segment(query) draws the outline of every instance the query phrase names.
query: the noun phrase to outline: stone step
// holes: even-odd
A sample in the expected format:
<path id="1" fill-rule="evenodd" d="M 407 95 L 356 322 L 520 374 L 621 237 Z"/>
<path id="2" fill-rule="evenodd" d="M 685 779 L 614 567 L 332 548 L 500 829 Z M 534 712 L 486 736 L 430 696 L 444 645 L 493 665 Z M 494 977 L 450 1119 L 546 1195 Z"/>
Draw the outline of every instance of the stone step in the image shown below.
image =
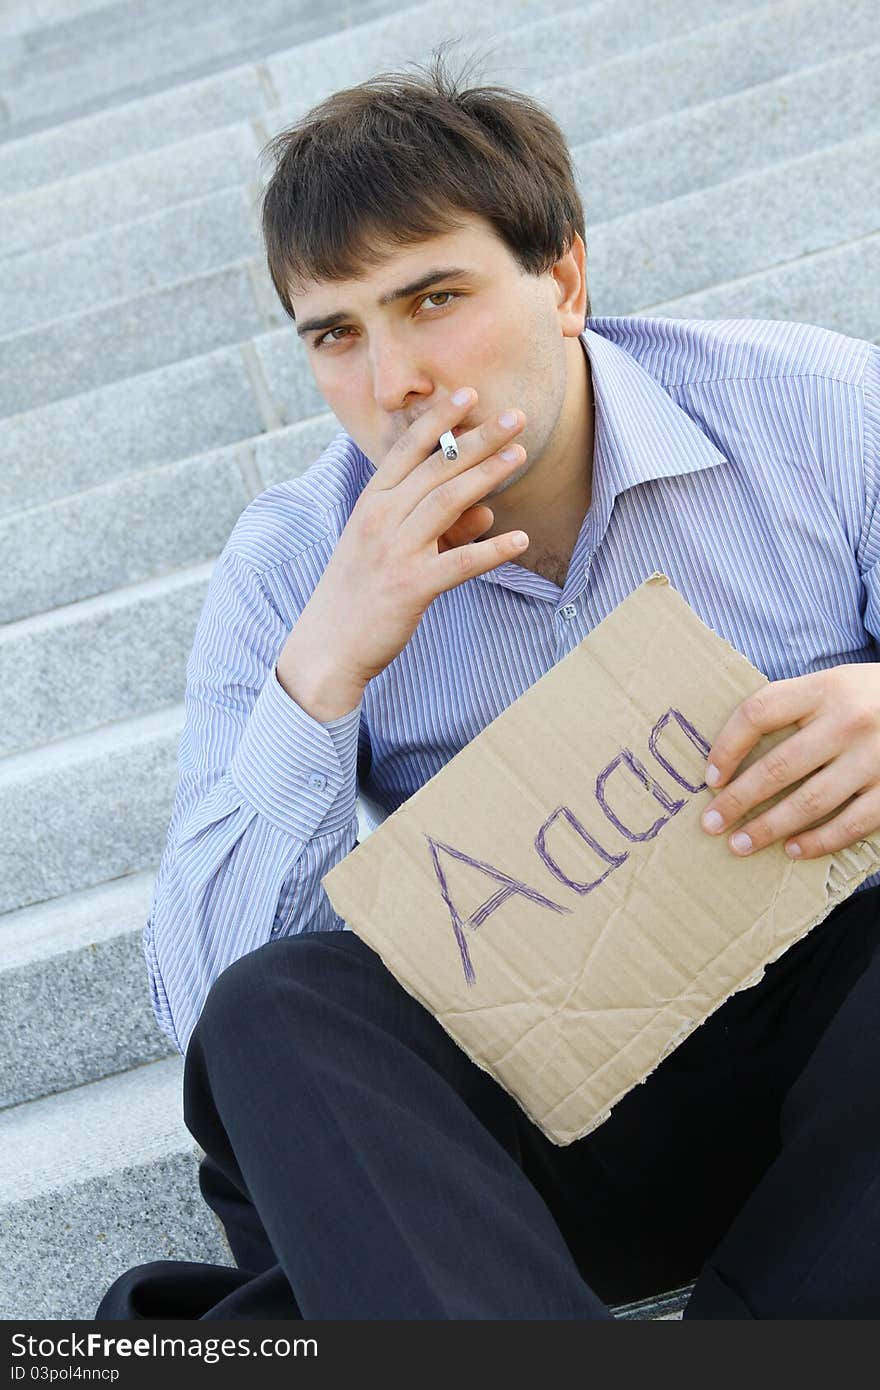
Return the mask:
<path id="1" fill-rule="evenodd" d="M 22 126 L 0 146 L 0 186 L 8 196 L 174 142 L 276 109 L 280 101 L 265 61 L 243 63 L 151 94 L 117 101 L 111 106 L 43 130 L 39 122 L 53 121 L 52 115 L 34 118 L 32 134 Z M 512 13 L 507 4 L 485 5 L 479 0 L 433 0 L 427 4 L 408 6 L 352 29 L 339 30 L 290 48 L 285 72 L 290 72 L 291 101 L 297 96 L 297 67 L 300 87 L 318 73 L 334 87 L 358 79 L 360 55 L 367 54 L 370 64 L 378 54 L 378 66 L 412 57 L 413 32 L 417 28 L 422 53 L 455 33 L 467 34 L 470 43 L 540 15 L 570 8 L 570 0 L 516 0 Z M 284 56 L 283 39 L 275 38 L 273 56 Z M 751 0 L 727 0 L 734 6 Z M 675 0 L 676 6 L 684 6 L 687 0 Z"/>
<path id="2" fill-rule="evenodd" d="M 182 703 L 0 760 L 0 913 L 8 912 L 136 872 L 159 862 L 164 846 L 177 778 L 177 749 L 184 718 Z"/>
<path id="3" fill-rule="evenodd" d="M 42 72 L 57 73 L 61 67 L 75 67 L 85 57 L 124 60 L 126 48 L 134 47 L 133 39 L 149 47 L 173 26 L 177 17 L 194 22 L 193 4 L 183 0 L 173 10 L 166 0 L 117 0 L 109 6 L 106 1 L 101 7 L 80 7 L 57 14 L 49 22 L 31 23 L 26 33 L 8 37 L 0 53 L 0 77 L 23 83 Z"/>
<path id="4" fill-rule="evenodd" d="M 197 197 L 170 209 L 119 226 L 0 260 L 0 318 L 6 334 L 17 333 L 97 309 L 100 305 L 134 297 L 263 253 L 257 206 L 259 189 L 244 184 Z"/>
<path id="5" fill-rule="evenodd" d="M 869 133 L 877 128 L 876 70 L 880 59 L 880 44 L 738 91 L 573 147 L 572 156 L 586 205 L 588 236 L 591 223 L 605 221 L 662 203 Z"/>
<path id="6" fill-rule="evenodd" d="M 0 520 L 0 548 L 9 561 L 0 574 L 0 623 L 12 621 L 169 573 L 179 567 L 203 563 L 220 552 L 232 527 L 255 493 L 248 477 L 252 452 L 246 444 L 232 446 L 127 477 Z M 9 632 L 4 635 L 4 648 L 8 651 Z"/>
<path id="7" fill-rule="evenodd" d="M 256 158 L 266 140 L 268 129 L 277 130 L 294 120 L 304 107 L 300 97 L 293 108 L 267 116 L 265 125 L 257 117 L 221 127 L 86 173 L 78 173 L 0 202 L 0 254 L 10 255 L 93 233 L 98 229 L 148 216 L 234 184 L 258 180 L 263 172 Z M 486 76 L 499 81 L 510 80 L 511 65 L 521 65 L 523 50 L 529 52 L 529 67 L 523 76 L 525 88 L 554 71 L 558 57 L 558 17 L 519 24 L 496 44 Z M 617 51 L 609 40 L 622 41 L 619 28 L 606 24 L 609 33 L 596 34 L 596 7 L 565 15 L 568 40 L 582 39 L 583 74 L 593 61 L 598 63 L 590 82 L 602 82 L 602 62 Z M 709 23 L 713 14 L 728 15 L 732 0 L 721 4 L 713 4 L 702 15 L 702 23 Z M 671 21 L 683 21 L 688 13 L 675 10 L 658 34 L 668 39 Z M 637 41 L 645 43 L 645 33 L 640 29 Z M 577 109 L 580 118 L 587 103 Z M 576 129 L 571 138 L 577 143 Z"/>
<path id="8" fill-rule="evenodd" d="M 657 1295 L 614 1307 L 612 1311 L 618 1320 L 681 1320 L 683 1311 L 693 1290 L 692 1284 Z"/>
<path id="9" fill-rule="evenodd" d="M 326 406 L 289 326 L 231 346 L 189 358 L 0 420 L 0 517 L 135 474 L 149 468 L 210 451 L 326 411 Z"/>
<path id="10" fill-rule="evenodd" d="M 749 275 L 688 295 L 645 307 L 639 311 L 658 316 L 690 318 L 762 318 L 812 322 L 849 336 L 880 343 L 880 233 L 820 253 L 804 256 L 770 271 Z"/>
<path id="11" fill-rule="evenodd" d="M 221 6 L 206 6 L 203 0 L 104 0 L 100 6 L 79 6 L 50 20 L 31 21 L 25 32 L 9 33 L 0 54 L 0 78 L 11 78 L 14 84 L 26 86 L 32 81 L 68 75 L 84 65 L 123 68 L 138 59 L 139 76 L 162 75 L 166 53 L 176 49 L 173 67 L 179 66 L 179 57 L 198 49 L 207 58 L 227 52 L 230 38 L 245 43 L 253 34 L 280 30 L 297 18 L 301 23 L 303 7 L 278 0 L 261 0 L 257 9 L 243 0 L 225 0 Z M 352 22 L 345 6 L 331 4 L 327 8 L 337 27 Z"/>
<path id="12" fill-rule="evenodd" d="M 876 212 L 863 191 L 880 177 L 880 132 L 841 143 L 695 193 L 598 225 L 588 241 L 588 265 L 594 313 L 634 314 L 646 306 L 690 294 L 867 236 L 876 231 Z"/>
<path id="13" fill-rule="evenodd" d="M 244 186 L 261 172 L 258 157 L 266 138 L 256 121 L 242 120 L 82 173 L 0 200 L 0 255 L 7 257 L 91 235 L 96 231 L 149 217 L 231 187 Z"/>
<path id="14" fill-rule="evenodd" d="M 831 6 L 824 0 L 780 0 L 774 4 L 737 15 L 682 36 L 671 36 L 651 47 L 635 48 L 601 70 L 601 84 L 594 89 L 592 77 L 586 91 L 575 61 L 546 82 L 538 82 L 531 89 L 535 97 L 546 105 L 564 130 L 576 130 L 578 143 L 726 95 L 741 91 L 878 43 L 876 8 L 873 0 L 840 0 Z M 703 15 L 702 5 L 694 13 Z"/>
<path id="15" fill-rule="evenodd" d="M 319 7 L 292 8 L 287 0 L 260 0 L 259 7 L 229 0 L 219 7 L 207 7 L 199 0 L 173 7 L 147 5 L 143 0 L 130 0 L 125 4 L 87 14 L 60 25 L 9 40 L 3 47 L 9 50 L 6 72 L 0 71 L 0 96 L 9 118 L 4 134 L 43 129 L 94 111 L 259 58 L 279 48 L 300 46 L 323 36 L 352 30 L 393 8 L 393 0 L 360 0 L 355 10 L 344 0 L 331 0 Z"/>
<path id="16" fill-rule="evenodd" d="M 198 1186 L 198 1149 L 182 1118 L 182 1059 L 176 1055 L 110 1078 L 6 1110 L 0 1116 L 0 1256 L 4 1273 L 0 1302 L 0 1317 L 7 1319 L 91 1320 L 109 1284 L 132 1265 L 163 1259 L 189 1259 L 233 1266 L 234 1262 L 219 1223 L 201 1198 Z"/>
<path id="17" fill-rule="evenodd" d="M 241 65 L 207 77 L 31 133 L 20 130 L 13 139 L 0 128 L 0 185 L 6 198 L 67 179 L 76 174 L 112 168 L 114 162 L 148 151 L 160 151 L 164 146 L 247 119 L 277 107 L 277 97 L 272 93 L 263 63 Z"/>
<path id="18" fill-rule="evenodd" d="M 530 7 L 526 11 L 518 2 L 503 12 L 510 17 L 504 25 L 496 21 L 501 12 L 487 5 L 478 25 L 469 13 L 467 28 L 457 7 L 443 36 L 464 35 L 461 54 L 476 52 L 487 60 L 485 80 L 532 92 L 543 79 L 549 94 L 559 81 L 583 94 L 583 69 L 590 68 L 589 82 L 615 60 L 642 53 L 646 70 L 652 73 L 653 59 L 646 54 L 666 41 L 682 45 L 684 67 L 690 63 L 690 34 L 753 13 L 783 12 L 778 3 L 771 6 L 764 0 L 706 0 L 697 7 L 689 0 L 664 0 L 662 7 L 648 0 L 631 0 L 623 7 L 618 0 L 594 0 L 578 9 L 566 0 Z M 340 84 L 318 65 L 303 65 L 293 49 L 274 54 L 266 64 L 285 121 L 304 111 Z M 347 47 L 344 83 L 363 81 L 392 62 L 412 60 L 412 34 L 402 33 L 391 42 L 378 24 L 363 32 L 363 42 Z M 785 10 L 816 4 L 816 0 L 786 0 Z M 421 35 L 421 16 L 419 22 L 421 52 L 427 54 L 429 39 Z M 566 56 L 564 74 L 558 69 L 561 42 Z M 723 70 L 712 75 L 717 83 L 725 82 Z M 519 28 L 528 21 L 533 21 L 525 34 Z"/>
<path id="19" fill-rule="evenodd" d="M 262 259 L 245 260 L 167 285 L 149 293 L 108 303 L 93 311 L 87 311 L 29 331 L 0 338 L 0 416 L 18 413 L 247 339 L 287 323 Z"/>
<path id="20" fill-rule="evenodd" d="M 151 903 L 155 869 L 151 869 L 0 916 L 0 1109 L 139 1066 L 178 1052 L 157 1026 L 150 1006 L 148 979 L 141 942 Z"/>
<path id="21" fill-rule="evenodd" d="M 267 458 L 273 475 L 280 455 L 285 476 L 298 475 L 316 459 L 341 427 L 328 411 L 281 431 L 268 455 L 265 436 L 147 470 L 0 519 L 0 548 L 8 561 L 0 573 L 0 621 L 7 623 L 167 574 L 217 557 L 243 509 L 266 485 L 261 463 Z M 15 645 L 18 629 L 10 629 L 2 641 Z M 112 629 L 108 629 L 106 655 L 114 651 Z"/>
<path id="22" fill-rule="evenodd" d="M 4 39 L 29 33 L 62 22 L 105 6 L 109 0 L 5 0 L 0 17 L 0 36 Z"/>
<path id="23" fill-rule="evenodd" d="M 4 719 L 0 739 L 0 757 L 25 752 L 117 721 L 148 714 L 181 700 L 184 689 L 186 661 L 205 599 L 215 560 L 62 607 L 0 628 L 0 687 L 4 692 Z"/>
<path id="24" fill-rule="evenodd" d="M 880 45 L 870 49 L 577 146 L 572 131 L 566 131 L 592 225 L 864 133 L 876 123 L 873 116 L 874 77 Z M 123 287 L 128 295 L 263 252 L 259 223 L 260 176 L 254 132 L 249 125 L 228 127 L 232 148 L 240 150 L 241 185 L 180 202 L 172 208 L 48 246 L 36 241 L 38 249 L 0 259 L 0 321 L 11 334 L 118 298 Z M 0 203 L 0 241 L 5 220 L 11 237 L 18 222 L 22 242 L 41 220 L 51 229 L 45 206 L 48 190 Z M 170 152 L 169 186 L 184 195 L 173 163 L 175 149 L 182 150 L 184 170 L 196 163 L 184 142 Z M 132 205 L 135 183 L 110 184 L 122 194 L 119 206 Z M 211 176 L 211 154 L 222 132 L 190 142 L 200 147 L 211 141 L 205 166 Z M 71 180 L 72 189 L 81 183 L 93 195 L 94 176 Z M 601 69 L 591 85 L 590 104 L 601 87 Z M 81 221 L 87 207 L 80 201 Z"/>

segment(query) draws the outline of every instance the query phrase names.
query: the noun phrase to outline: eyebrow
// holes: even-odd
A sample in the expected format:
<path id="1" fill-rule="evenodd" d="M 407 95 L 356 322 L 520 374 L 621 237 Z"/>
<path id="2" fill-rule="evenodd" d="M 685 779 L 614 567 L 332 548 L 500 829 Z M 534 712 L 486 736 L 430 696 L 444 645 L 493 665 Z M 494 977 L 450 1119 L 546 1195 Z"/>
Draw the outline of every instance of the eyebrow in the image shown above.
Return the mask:
<path id="1" fill-rule="evenodd" d="M 454 279 L 474 279 L 474 272 L 461 267 L 434 268 L 416 280 L 389 292 L 378 299 L 377 305 L 384 306 L 416 294 L 441 280 Z M 351 311 L 342 310 L 322 318 L 311 318 L 297 325 L 297 335 L 302 337 L 311 332 L 325 330 L 338 326 L 345 321 L 357 316 Z"/>

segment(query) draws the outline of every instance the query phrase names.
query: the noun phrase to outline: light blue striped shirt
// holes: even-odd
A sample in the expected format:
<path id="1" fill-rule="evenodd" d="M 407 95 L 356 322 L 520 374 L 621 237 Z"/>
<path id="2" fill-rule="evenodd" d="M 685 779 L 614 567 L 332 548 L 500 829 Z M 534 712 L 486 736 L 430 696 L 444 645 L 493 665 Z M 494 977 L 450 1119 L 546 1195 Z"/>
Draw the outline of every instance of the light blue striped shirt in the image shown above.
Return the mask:
<path id="1" fill-rule="evenodd" d="M 657 570 L 663 572 L 701 618 L 773 680 L 877 658 L 880 615 L 880 348 L 809 324 L 748 320 L 704 321 L 626 316 L 589 319 L 581 340 L 590 362 L 595 406 L 593 493 L 562 588 L 511 561 L 436 598 L 404 650 L 368 687 L 358 709 L 323 726 L 300 709 L 278 682 L 274 667 L 292 627 L 325 568 L 373 465 L 343 431 L 303 475 L 266 490 L 244 510 L 216 564 L 189 658 L 176 796 L 143 939 L 157 1021 L 184 1052 L 212 982 L 232 962 L 281 934 L 343 928 L 319 881 L 356 843 L 359 792 L 390 814 Z"/>

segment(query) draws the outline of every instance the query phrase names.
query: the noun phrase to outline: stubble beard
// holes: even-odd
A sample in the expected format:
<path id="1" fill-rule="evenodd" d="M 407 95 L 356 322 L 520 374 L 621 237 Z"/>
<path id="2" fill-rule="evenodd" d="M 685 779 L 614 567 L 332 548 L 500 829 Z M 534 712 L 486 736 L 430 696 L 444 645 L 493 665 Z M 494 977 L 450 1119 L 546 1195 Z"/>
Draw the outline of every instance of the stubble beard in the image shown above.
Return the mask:
<path id="1" fill-rule="evenodd" d="M 526 459 L 522 465 L 487 494 L 485 500 L 490 499 L 505 491 L 518 482 L 533 466 L 534 460 Z"/>

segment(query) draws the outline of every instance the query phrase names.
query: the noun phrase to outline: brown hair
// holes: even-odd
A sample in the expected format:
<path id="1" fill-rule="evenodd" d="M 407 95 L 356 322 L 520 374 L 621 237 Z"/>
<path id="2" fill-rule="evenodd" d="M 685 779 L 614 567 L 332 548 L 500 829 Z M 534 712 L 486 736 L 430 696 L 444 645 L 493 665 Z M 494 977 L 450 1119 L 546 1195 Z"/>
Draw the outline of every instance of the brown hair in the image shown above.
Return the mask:
<path id="1" fill-rule="evenodd" d="M 524 94 L 498 85 L 464 89 L 465 73 L 456 79 L 447 72 L 442 44 L 421 76 L 388 71 L 358 85 L 335 92 L 270 141 L 261 154 L 273 157 L 276 166 L 263 194 L 262 225 L 270 274 L 285 312 L 295 320 L 288 288 L 307 279 L 337 281 L 355 277 L 386 258 L 389 246 L 403 246 L 456 229 L 460 212 L 484 216 L 527 274 L 543 275 L 569 250 L 575 231 L 584 239 L 584 213 L 564 135 L 546 110 Z"/>

